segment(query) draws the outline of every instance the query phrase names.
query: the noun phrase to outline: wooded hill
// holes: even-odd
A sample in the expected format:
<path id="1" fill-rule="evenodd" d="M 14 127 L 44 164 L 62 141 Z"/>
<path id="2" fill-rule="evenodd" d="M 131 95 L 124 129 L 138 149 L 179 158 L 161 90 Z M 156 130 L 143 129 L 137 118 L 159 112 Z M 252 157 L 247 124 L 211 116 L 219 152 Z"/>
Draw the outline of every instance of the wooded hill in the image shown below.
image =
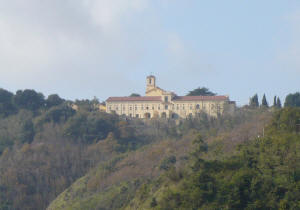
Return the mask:
<path id="1" fill-rule="evenodd" d="M 186 119 L 178 123 L 171 120 L 149 120 L 129 119 L 100 112 L 94 108 L 98 100 L 67 101 L 56 95 L 52 95 L 45 99 L 43 95 L 32 90 L 19 91 L 15 94 L 1 89 L 0 97 L 0 209 L 110 209 L 280 209 L 295 209 L 299 204 L 299 136 L 296 125 L 300 117 L 300 108 L 286 108 L 248 107 L 238 108 L 234 115 L 224 115 L 217 119 L 209 117 L 203 113 L 195 118 Z M 73 110 L 70 106 L 71 103 L 78 105 L 78 111 Z"/>

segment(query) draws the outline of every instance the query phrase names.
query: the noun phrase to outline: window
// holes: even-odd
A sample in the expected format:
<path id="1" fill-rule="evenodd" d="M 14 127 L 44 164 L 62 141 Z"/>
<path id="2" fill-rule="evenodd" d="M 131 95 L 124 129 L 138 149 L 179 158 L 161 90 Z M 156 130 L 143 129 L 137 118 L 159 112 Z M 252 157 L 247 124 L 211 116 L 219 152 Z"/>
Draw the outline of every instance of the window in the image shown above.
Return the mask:
<path id="1" fill-rule="evenodd" d="M 179 110 L 179 104 L 177 104 L 177 110 Z"/>
<path id="2" fill-rule="evenodd" d="M 163 101 L 168 102 L 168 96 L 165 96 L 165 100 Z"/>
<path id="3" fill-rule="evenodd" d="M 150 108 L 147 106 L 146 109 L 147 110 Z"/>
<path id="4" fill-rule="evenodd" d="M 123 110 L 125 110 L 125 106 L 123 106 Z"/>
<path id="5" fill-rule="evenodd" d="M 182 106 L 183 111 L 185 108 L 183 103 Z"/>
<path id="6" fill-rule="evenodd" d="M 109 106 L 109 110 L 113 109 L 111 108 L 113 107 Z"/>
<path id="7" fill-rule="evenodd" d="M 137 110 L 137 105 L 135 105 L 135 110 Z"/>
<path id="8" fill-rule="evenodd" d="M 160 110 L 160 105 L 158 105 L 158 110 Z"/>
<path id="9" fill-rule="evenodd" d="M 152 105 L 152 110 L 154 110 L 154 105 Z"/>
<path id="10" fill-rule="evenodd" d="M 136 114 L 136 118 L 139 118 L 139 114 Z"/>
<path id="11" fill-rule="evenodd" d="M 190 106 L 190 110 L 194 109 L 193 108 L 191 103 Z"/>
<path id="12" fill-rule="evenodd" d="M 200 105 L 198 103 L 196 106 L 196 109 L 200 109 Z"/>
<path id="13" fill-rule="evenodd" d="M 132 110 L 132 107 L 130 105 L 129 110 Z"/>
<path id="14" fill-rule="evenodd" d="M 129 114 L 129 117 L 132 117 L 132 114 Z"/>
<path id="15" fill-rule="evenodd" d="M 165 105 L 165 110 L 168 110 L 168 105 Z"/>
<path id="16" fill-rule="evenodd" d="M 141 110 L 144 110 L 144 106 L 142 104 L 141 106 Z"/>

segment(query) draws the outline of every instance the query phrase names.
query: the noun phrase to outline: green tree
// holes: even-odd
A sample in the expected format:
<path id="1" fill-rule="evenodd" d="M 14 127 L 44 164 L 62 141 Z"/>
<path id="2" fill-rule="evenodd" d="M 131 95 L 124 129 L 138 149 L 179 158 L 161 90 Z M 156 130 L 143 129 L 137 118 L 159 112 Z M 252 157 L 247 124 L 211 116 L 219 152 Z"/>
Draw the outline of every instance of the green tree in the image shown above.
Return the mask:
<path id="1" fill-rule="evenodd" d="M 9 115 L 10 114 L 14 113 L 16 110 L 14 105 L 13 104 L 13 93 L 10 92 L 6 90 L 2 89 L 0 89 L 0 116 L 5 117 Z"/>
<path id="2" fill-rule="evenodd" d="M 152 200 L 150 204 L 150 207 L 153 208 L 157 206 L 157 202 L 155 197 L 153 198 L 152 199 Z"/>
<path id="3" fill-rule="evenodd" d="M 278 97 L 274 96 L 273 107 L 277 107 L 277 98 Z"/>
<path id="4" fill-rule="evenodd" d="M 199 87 L 191 91 L 188 91 L 190 92 L 186 95 L 189 96 L 214 96 L 217 94 L 212 92 L 207 88 L 203 87 L 201 88 Z"/>
<path id="5" fill-rule="evenodd" d="M 286 97 L 284 106 L 287 107 L 300 107 L 300 92 L 297 92 L 293 94 L 290 94 Z"/>
<path id="6" fill-rule="evenodd" d="M 276 107 L 278 108 L 282 108 L 282 106 L 281 101 L 279 97 L 277 97 Z"/>
<path id="7" fill-rule="evenodd" d="M 34 130 L 34 126 L 32 120 L 25 120 L 27 121 L 23 122 L 22 127 L 22 131 L 20 137 L 21 144 L 22 143 L 31 143 L 33 141 L 35 133 Z"/>
<path id="8" fill-rule="evenodd" d="M 77 112 L 74 110 L 69 106 L 65 104 L 61 104 L 63 105 L 56 106 L 51 108 L 44 113 L 38 122 L 38 125 L 41 125 L 46 122 L 52 122 L 56 123 L 65 122 Z"/>
<path id="9" fill-rule="evenodd" d="M 21 90 L 19 90 L 17 91 L 15 96 L 14 97 L 14 102 L 18 108 L 28 109 L 29 110 L 34 111 L 40 108 L 44 107 L 45 103 L 44 96 L 42 93 L 37 93 L 36 91 L 27 89 L 23 91 Z"/>
<path id="10" fill-rule="evenodd" d="M 141 95 L 137 93 L 133 93 L 128 97 L 140 97 Z"/>
<path id="11" fill-rule="evenodd" d="M 256 108 L 259 107 L 258 95 L 256 93 L 254 96 L 250 98 L 249 106 L 252 108 Z"/>
<path id="12" fill-rule="evenodd" d="M 63 103 L 64 101 L 64 99 L 60 98 L 59 95 L 55 94 L 52 94 L 51 96 L 50 94 L 46 100 L 46 104 L 47 108 L 54 107 L 52 106 L 57 106 Z"/>
<path id="13" fill-rule="evenodd" d="M 264 94 L 262 99 L 262 103 L 261 106 L 264 107 L 269 107 L 268 104 L 268 102 L 267 102 L 265 94 Z"/>

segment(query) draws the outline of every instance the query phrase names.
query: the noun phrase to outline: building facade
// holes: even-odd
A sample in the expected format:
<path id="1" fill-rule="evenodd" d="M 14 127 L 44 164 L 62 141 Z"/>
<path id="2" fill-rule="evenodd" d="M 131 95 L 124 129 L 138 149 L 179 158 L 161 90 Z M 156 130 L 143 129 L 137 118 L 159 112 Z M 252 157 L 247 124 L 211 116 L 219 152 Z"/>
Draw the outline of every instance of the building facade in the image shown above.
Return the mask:
<path id="1" fill-rule="evenodd" d="M 119 115 L 125 115 L 129 117 L 142 118 L 174 118 L 172 119 L 192 117 L 196 115 L 201 112 L 204 112 L 211 116 L 216 117 L 226 112 L 233 112 L 235 108 L 235 103 L 229 100 L 229 96 L 178 96 L 173 92 L 166 91 L 156 86 L 156 80 L 155 76 L 151 75 L 146 78 L 147 87 L 146 88 L 146 95 L 138 97 L 109 97 L 106 101 L 106 113 L 112 113 L 114 112 Z"/>

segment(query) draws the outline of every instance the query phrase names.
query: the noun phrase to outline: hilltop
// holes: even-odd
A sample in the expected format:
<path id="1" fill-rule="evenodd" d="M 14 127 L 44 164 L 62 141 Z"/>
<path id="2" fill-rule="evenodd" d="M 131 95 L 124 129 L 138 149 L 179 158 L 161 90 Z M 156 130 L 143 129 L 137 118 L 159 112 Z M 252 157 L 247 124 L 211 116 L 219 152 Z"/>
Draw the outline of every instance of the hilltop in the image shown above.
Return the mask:
<path id="1" fill-rule="evenodd" d="M 164 119 L 142 120 L 104 113 L 95 108 L 99 102 L 93 100 L 67 101 L 54 94 L 45 99 L 43 95 L 32 90 L 21 91 L 14 94 L 2 89 L 0 93 L 0 209 L 166 209 L 171 205 L 173 209 L 206 208 L 246 208 L 254 206 L 258 208 L 268 208 L 272 205 L 293 206 L 296 199 L 291 194 L 299 195 L 297 189 L 298 177 L 297 152 L 299 136 L 295 131 L 295 126 L 299 113 L 299 108 L 254 107 L 250 106 L 238 108 L 234 114 L 226 114 L 217 118 L 201 113 L 195 117 L 180 120 Z M 252 186 L 263 194 L 268 191 L 272 192 L 267 198 L 253 196 Z M 200 176 L 204 179 L 204 183 L 198 183 Z M 271 183 L 266 186 L 257 183 Z M 270 178 L 270 173 L 277 175 Z M 199 199 L 204 202 L 194 202 Z M 73 105 L 77 106 L 75 111 Z"/>

